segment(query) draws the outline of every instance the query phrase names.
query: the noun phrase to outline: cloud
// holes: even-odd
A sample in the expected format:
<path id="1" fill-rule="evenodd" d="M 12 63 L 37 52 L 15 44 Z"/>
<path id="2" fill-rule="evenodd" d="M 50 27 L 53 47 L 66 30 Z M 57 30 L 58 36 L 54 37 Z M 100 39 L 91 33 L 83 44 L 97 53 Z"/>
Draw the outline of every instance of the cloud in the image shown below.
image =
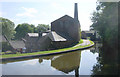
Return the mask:
<path id="1" fill-rule="evenodd" d="M 45 0 L 0 0 L 0 2 L 38 2 L 43 1 Z M 44 1 L 48 1 L 50 0 L 46 0 Z"/>
<path id="2" fill-rule="evenodd" d="M 31 17 L 35 17 L 35 15 L 38 11 L 34 8 L 27 8 L 23 7 L 21 8 L 25 11 L 23 13 L 19 13 L 15 15 L 18 16 L 24 16 Z"/>
<path id="3" fill-rule="evenodd" d="M 26 12 L 33 13 L 37 13 L 37 10 L 34 8 L 28 8 L 22 7 Z"/>
<path id="4" fill-rule="evenodd" d="M 50 24 L 50 22 L 45 20 L 39 19 L 33 19 L 27 23 L 32 24 L 34 24 L 36 26 L 39 24 Z"/>
<path id="5" fill-rule="evenodd" d="M 2 16 L 2 12 L 0 12 L 0 16 Z"/>
<path id="6" fill-rule="evenodd" d="M 24 63 L 23 62 L 23 66 L 28 65 L 35 65 L 37 63 L 37 59 L 33 59 L 35 60 L 30 60 Z"/>

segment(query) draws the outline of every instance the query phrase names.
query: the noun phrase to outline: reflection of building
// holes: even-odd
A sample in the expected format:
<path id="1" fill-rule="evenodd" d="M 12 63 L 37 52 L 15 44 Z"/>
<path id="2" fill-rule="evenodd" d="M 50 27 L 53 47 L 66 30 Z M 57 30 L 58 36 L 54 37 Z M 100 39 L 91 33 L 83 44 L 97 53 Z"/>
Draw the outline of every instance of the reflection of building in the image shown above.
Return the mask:
<path id="1" fill-rule="evenodd" d="M 59 70 L 60 71 L 65 72 L 63 73 L 68 73 L 78 68 L 79 68 L 80 60 L 80 52 L 75 53 L 71 54 L 72 53 L 64 55 L 57 58 L 51 61 L 51 66 Z"/>
<path id="2" fill-rule="evenodd" d="M 51 60 L 51 66 L 60 71 L 65 72 L 63 73 L 68 73 L 74 70 L 76 75 L 80 74 L 78 73 L 78 69 L 80 64 L 80 56 L 81 58 L 80 54 L 81 56 L 81 52 L 70 52 L 72 53 L 68 53 L 60 55 L 55 56 L 51 56 L 40 58 L 39 59 L 40 64 L 43 60 L 44 59 L 50 60 L 49 59 Z"/>
<path id="3" fill-rule="evenodd" d="M 25 47 L 28 49 L 26 50 L 27 52 L 34 51 L 43 50 L 47 50 L 61 48 L 68 47 L 77 43 L 78 41 L 79 43 L 80 37 L 80 24 L 78 18 L 77 3 L 75 3 L 75 14 L 74 18 L 70 17 L 71 16 L 66 15 L 56 20 L 51 23 L 51 31 L 40 33 L 28 33 L 24 39 L 25 45 Z"/>

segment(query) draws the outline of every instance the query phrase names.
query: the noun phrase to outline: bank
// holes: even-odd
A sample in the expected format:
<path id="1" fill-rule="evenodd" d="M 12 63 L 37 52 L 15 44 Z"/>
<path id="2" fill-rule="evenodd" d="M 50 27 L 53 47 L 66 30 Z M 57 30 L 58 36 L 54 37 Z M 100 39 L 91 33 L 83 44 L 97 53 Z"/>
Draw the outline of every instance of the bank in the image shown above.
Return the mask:
<path id="1" fill-rule="evenodd" d="M 15 54 L 10 54 L 0 55 L 0 60 L 5 60 L 18 59 L 32 58 L 43 56 L 53 55 L 58 54 L 66 53 L 75 51 L 82 50 L 92 47 L 94 44 L 94 42 L 90 40 L 81 40 L 77 45 L 72 47 L 61 49 L 56 50 L 44 51 L 29 53 L 25 53 L 19 54 L 21 53 Z M 86 43 L 86 41 L 87 41 L 87 42 Z M 90 43 L 87 43 L 88 42 Z"/>

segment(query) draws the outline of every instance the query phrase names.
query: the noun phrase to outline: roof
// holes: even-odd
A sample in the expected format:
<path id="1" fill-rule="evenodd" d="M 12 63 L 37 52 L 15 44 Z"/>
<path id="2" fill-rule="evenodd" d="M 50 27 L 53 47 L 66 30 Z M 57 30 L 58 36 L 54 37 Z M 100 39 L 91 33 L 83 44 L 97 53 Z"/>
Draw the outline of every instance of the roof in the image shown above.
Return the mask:
<path id="1" fill-rule="evenodd" d="M 38 37 L 40 35 L 37 33 L 28 33 L 28 36 L 31 37 Z"/>
<path id="2" fill-rule="evenodd" d="M 92 30 L 90 31 L 84 31 L 82 32 L 89 33 L 94 33 L 96 32 Z"/>
<path id="3" fill-rule="evenodd" d="M 57 19 L 50 23 L 53 23 L 60 20 L 68 18 L 74 20 L 74 18 L 72 18 L 72 17 L 68 15 L 65 15 Z"/>
<path id="4" fill-rule="evenodd" d="M 3 35 L 0 35 L 0 42 L 7 42 L 7 41 Z"/>
<path id="5" fill-rule="evenodd" d="M 38 37 L 39 35 L 39 33 L 28 33 L 28 36 L 31 37 Z M 47 35 L 47 33 L 51 32 L 49 31 L 45 31 L 47 32 L 43 32 L 42 35 L 43 36 Z"/>
<path id="6" fill-rule="evenodd" d="M 53 41 L 67 41 L 67 39 L 65 39 L 65 38 L 61 36 L 57 33 L 53 31 L 48 34 L 49 38 Z"/>
<path id="7" fill-rule="evenodd" d="M 11 46 L 15 49 L 20 48 L 24 48 L 25 47 L 25 43 L 22 41 L 14 40 L 16 41 L 11 41 L 9 42 Z"/>
<path id="8" fill-rule="evenodd" d="M 47 35 L 47 33 L 42 33 L 42 37 L 43 36 Z"/>

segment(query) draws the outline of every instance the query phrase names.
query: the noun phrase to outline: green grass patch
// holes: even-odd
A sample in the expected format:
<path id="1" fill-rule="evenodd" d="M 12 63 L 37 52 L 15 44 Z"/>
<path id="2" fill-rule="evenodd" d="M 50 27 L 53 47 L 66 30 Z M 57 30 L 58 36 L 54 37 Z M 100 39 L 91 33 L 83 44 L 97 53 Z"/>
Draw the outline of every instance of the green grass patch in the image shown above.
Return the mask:
<path id="1" fill-rule="evenodd" d="M 82 38 L 78 44 L 75 44 L 78 46 L 75 46 L 67 48 L 60 49 L 47 51 L 42 51 L 29 53 L 25 53 L 19 54 L 21 53 L 13 54 L 8 54 L 2 55 L 2 58 L 6 58 L 15 57 L 23 56 L 34 55 L 45 54 L 58 52 L 70 50 L 74 50 L 75 49 L 87 47 L 95 43 L 91 41 L 90 42 L 91 44 L 83 46 L 79 45 L 77 45 L 83 43 L 83 42 Z"/>
<path id="2" fill-rule="evenodd" d="M 89 40 L 91 44 L 94 44 L 94 42 L 90 40 Z"/>

